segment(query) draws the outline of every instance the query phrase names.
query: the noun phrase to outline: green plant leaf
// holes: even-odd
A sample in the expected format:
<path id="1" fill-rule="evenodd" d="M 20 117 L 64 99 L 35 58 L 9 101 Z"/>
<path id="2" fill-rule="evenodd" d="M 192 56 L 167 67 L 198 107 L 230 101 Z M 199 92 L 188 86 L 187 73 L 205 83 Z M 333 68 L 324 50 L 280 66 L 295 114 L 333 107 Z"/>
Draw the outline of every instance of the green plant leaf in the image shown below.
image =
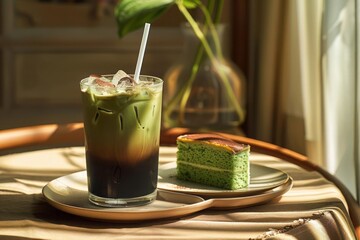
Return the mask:
<path id="1" fill-rule="evenodd" d="M 146 22 L 151 22 L 165 12 L 171 5 L 175 4 L 177 0 L 121 0 L 117 5 L 115 9 L 115 17 L 117 21 L 118 29 L 118 35 L 121 37 L 125 36 L 128 33 L 143 27 Z"/>
<path id="2" fill-rule="evenodd" d="M 197 7 L 200 3 L 202 1 L 198 0 L 183 0 L 182 2 L 185 7 L 189 9 L 193 9 Z"/>

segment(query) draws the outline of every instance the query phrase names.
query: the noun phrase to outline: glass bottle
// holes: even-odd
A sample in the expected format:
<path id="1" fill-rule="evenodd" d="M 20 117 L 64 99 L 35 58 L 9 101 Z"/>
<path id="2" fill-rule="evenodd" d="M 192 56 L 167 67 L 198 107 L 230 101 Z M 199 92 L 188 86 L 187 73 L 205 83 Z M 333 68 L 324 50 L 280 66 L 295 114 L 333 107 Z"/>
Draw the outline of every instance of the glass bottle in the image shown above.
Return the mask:
<path id="1" fill-rule="evenodd" d="M 216 45 L 209 30 L 206 36 L 215 58 L 211 59 L 202 48 L 203 54 L 197 70 L 194 66 L 195 59 L 200 56 L 199 52 L 200 41 L 189 26 L 182 26 L 182 30 L 185 38 L 182 56 L 178 59 L 180 60 L 170 68 L 165 75 L 164 80 L 164 95 L 163 126 L 165 128 L 182 127 L 201 132 L 208 131 L 214 131 L 227 132 L 235 134 L 244 134 L 239 126 L 243 123 L 245 116 L 245 79 L 241 71 L 234 63 L 224 56 L 222 50 L 216 51 Z M 218 25 L 216 29 L 218 33 L 220 42 L 220 46 L 222 46 L 225 25 Z M 196 71 L 198 73 L 191 79 L 192 71 Z"/>

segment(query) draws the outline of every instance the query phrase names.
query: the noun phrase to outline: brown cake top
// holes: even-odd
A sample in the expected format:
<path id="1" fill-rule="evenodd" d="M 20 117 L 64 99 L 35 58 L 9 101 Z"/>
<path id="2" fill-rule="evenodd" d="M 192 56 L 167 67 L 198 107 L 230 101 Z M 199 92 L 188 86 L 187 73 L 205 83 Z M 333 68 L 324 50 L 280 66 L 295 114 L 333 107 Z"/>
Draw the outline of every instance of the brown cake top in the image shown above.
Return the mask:
<path id="1" fill-rule="evenodd" d="M 241 144 L 224 137 L 217 134 L 207 133 L 200 133 L 198 134 L 192 134 L 182 135 L 177 138 L 178 141 L 187 142 L 196 141 L 200 141 L 222 147 L 227 149 L 233 152 L 233 153 L 237 153 L 241 152 L 250 148 L 250 146 L 249 145 Z"/>

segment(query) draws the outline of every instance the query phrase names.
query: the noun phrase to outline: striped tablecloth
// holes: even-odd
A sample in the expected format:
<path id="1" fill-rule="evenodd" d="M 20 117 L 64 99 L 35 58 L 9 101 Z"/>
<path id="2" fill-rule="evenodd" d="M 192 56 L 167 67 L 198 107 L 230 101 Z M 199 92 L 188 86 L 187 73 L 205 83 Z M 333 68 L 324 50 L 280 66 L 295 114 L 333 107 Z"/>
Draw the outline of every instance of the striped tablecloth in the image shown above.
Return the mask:
<path id="1" fill-rule="evenodd" d="M 293 188 L 281 197 L 277 198 L 266 204 L 246 208 L 231 210 L 205 210 L 178 219 L 131 223 L 110 223 L 94 221 L 62 212 L 54 208 L 47 203 L 41 193 L 42 188 L 50 181 L 58 177 L 85 169 L 84 148 L 80 147 L 43 150 L 0 156 L 0 239 L 138 239 L 269 239 L 356 239 L 353 227 L 349 219 L 346 202 L 340 191 L 317 172 L 309 172 L 295 165 L 274 157 L 255 153 L 251 153 L 251 162 L 282 170 L 289 174 L 294 180 Z M 161 147 L 160 164 L 164 164 L 175 160 L 176 147 Z"/>

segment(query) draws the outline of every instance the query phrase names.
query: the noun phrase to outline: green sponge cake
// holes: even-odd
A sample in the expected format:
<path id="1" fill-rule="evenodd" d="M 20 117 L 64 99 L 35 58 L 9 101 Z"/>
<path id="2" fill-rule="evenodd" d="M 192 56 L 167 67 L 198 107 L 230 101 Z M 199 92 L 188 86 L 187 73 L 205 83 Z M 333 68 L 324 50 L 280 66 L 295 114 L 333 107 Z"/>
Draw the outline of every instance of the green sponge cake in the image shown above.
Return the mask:
<path id="1" fill-rule="evenodd" d="M 195 182 L 220 188 L 233 190 L 245 188 L 249 185 L 250 177 L 250 167 L 249 160 L 250 146 L 237 143 L 219 135 L 213 134 L 190 134 L 177 137 L 177 145 L 178 149 L 177 154 L 177 178 L 183 180 Z"/>

